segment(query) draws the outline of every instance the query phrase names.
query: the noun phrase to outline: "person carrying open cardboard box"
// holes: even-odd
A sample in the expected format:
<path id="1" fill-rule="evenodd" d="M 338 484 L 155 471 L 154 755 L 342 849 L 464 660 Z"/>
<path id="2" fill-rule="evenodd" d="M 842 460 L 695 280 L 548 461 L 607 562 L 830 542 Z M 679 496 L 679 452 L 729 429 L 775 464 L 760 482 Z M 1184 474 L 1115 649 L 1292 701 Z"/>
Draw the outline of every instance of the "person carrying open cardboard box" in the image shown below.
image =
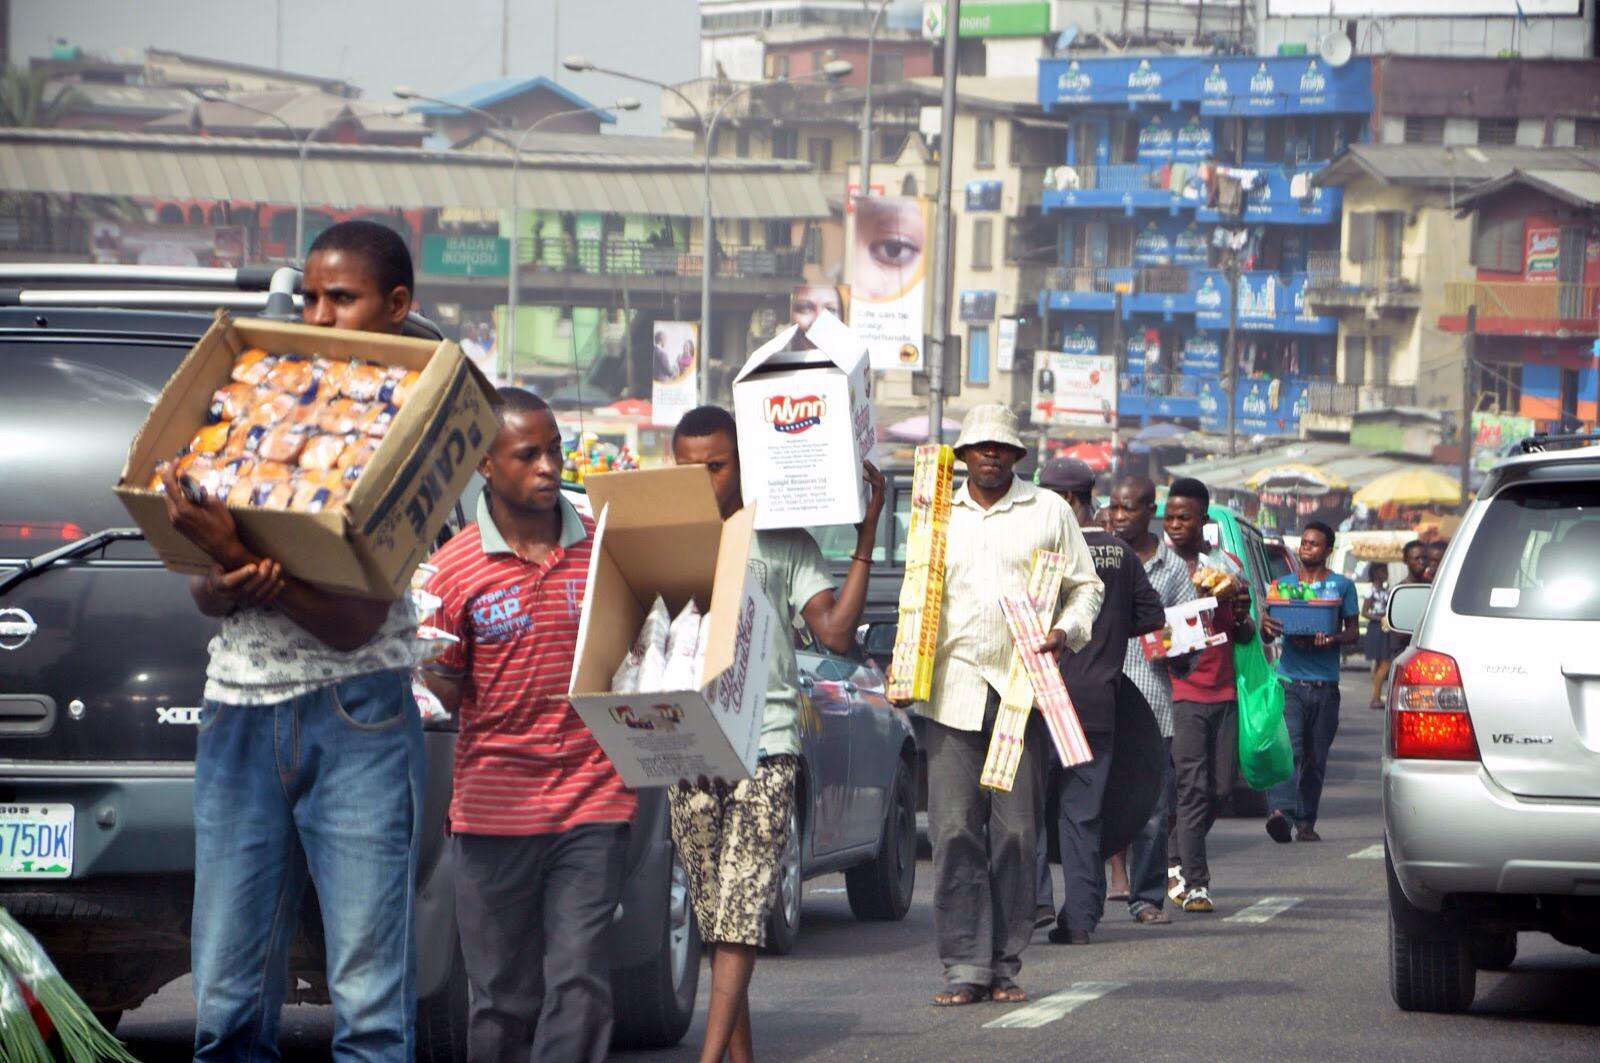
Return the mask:
<path id="1" fill-rule="evenodd" d="M 776 613 L 756 774 L 730 787 L 716 780 L 696 780 L 699 786 L 678 785 L 669 792 L 672 833 L 687 877 L 692 905 L 711 959 L 712 989 L 701 1061 L 743 1063 L 754 1058 L 747 991 L 777 883 L 778 864 L 787 840 L 799 755 L 798 672 L 794 643 L 795 619 L 801 617 L 817 641 L 837 654 L 849 652 L 865 602 L 872 552 L 885 494 L 884 476 L 868 461 L 862 467 L 870 493 L 848 576 L 838 592 L 833 588 L 817 542 L 798 527 L 754 533 L 747 563 Z M 744 506 L 738 433 L 734 417 L 721 407 L 708 406 L 689 411 L 674 429 L 673 452 L 677 465 L 703 465 L 709 473 L 722 517 L 727 520 Z"/>

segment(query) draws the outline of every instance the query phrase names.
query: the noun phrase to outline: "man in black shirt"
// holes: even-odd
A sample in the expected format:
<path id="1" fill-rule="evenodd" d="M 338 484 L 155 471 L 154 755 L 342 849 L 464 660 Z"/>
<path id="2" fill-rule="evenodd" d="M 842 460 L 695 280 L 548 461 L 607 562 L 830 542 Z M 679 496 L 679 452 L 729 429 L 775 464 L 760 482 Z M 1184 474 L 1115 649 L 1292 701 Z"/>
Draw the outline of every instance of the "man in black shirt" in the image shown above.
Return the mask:
<path id="1" fill-rule="evenodd" d="M 1105 597 L 1088 642 L 1079 652 L 1063 654 L 1061 666 L 1068 691 L 1095 759 L 1071 769 L 1054 765 L 1049 776 L 1059 802 L 1058 828 L 1065 899 L 1048 937 L 1052 943 L 1087 944 L 1103 913 L 1106 887 L 1101 845 L 1102 809 L 1110 766 L 1118 688 L 1129 638 L 1160 629 L 1166 621 L 1160 596 L 1152 587 L 1140 561 L 1122 540 L 1098 528 L 1093 520 L 1094 473 L 1083 461 L 1059 458 L 1046 464 L 1040 475 L 1040 486 L 1058 493 L 1069 503 L 1083 530 L 1098 575 L 1105 586 Z M 1051 907 L 1049 864 L 1041 857 L 1037 896 L 1041 907 Z M 1046 841 L 1042 814 L 1038 841 L 1042 850 Z M 1046 755 L 1055 760 L 1053 748 Z"/>

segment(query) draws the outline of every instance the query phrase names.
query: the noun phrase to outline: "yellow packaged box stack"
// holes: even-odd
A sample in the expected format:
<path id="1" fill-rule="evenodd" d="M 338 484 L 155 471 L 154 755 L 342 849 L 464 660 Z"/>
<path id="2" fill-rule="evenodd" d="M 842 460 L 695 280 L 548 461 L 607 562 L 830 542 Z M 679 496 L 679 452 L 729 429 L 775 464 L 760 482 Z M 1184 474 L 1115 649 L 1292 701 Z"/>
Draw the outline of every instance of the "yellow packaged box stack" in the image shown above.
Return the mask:
<path id="1" fill-rule="evenodd" d="M 954 455 L 952 448 L 941 444 L 928 444 L 916 447 L 912 483 L 912 505 L 907 538 L 906 565 L 899 603 L 897 635 L 888 677 L 887 696 L 892 699 L 926 701 L 931 693 L 944 581 L 945 558 L 952 494 Z"/>
<path id="2" fill-rule="evenodd" d="M 1021 759 L 1028 715 L 1034 705 L 1034 689 L 1020 651 L 1014 650 L 980 781 L 984 787 L 1010 793 Z M 1052 623 L 1067 563 L 1066 555 L 1056 552 L 1040 550 L 1035 555 L 1028 585 L 1028 597 L 1038 611 L 1041 627 Z"/>

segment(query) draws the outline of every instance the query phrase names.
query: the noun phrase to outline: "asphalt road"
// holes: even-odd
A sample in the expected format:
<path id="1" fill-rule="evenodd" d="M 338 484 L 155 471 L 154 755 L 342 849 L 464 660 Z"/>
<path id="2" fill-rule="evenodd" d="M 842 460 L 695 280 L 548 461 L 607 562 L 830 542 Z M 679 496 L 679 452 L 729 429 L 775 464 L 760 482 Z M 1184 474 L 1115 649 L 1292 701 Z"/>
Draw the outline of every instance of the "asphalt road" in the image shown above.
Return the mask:
<path id="1" fill-rule="evenodd" d="M 792 956 L 761 960 L 751 995 L 758 1053 L 770 1059 L 915 1061 L 996 1058 L 1098 1060 L 1346 1060 L 1594 1060 L 1600 1053 L 1600 958 L 1531 933 L 1522 935 L 1518 960 L 1508 974 L 1479 973 L 1477 1001 L 1468 1016 L 1402 1014 L 1390 1001 L 1385 978 L 1385 903 L 1377 779 L 1382 717 L 1366 709 L 1365 683 L 1347 671 L 1341 732 L 1335 745 L 1319 830 L 1324 843 L 1275 846 L 1256 821 L 1223 820 L 1212 834 L 1214 916 L 1175 914 L 1169 927 L 1139 927 L 1116 904 L 1089 947 L 1052 946 L 1041 931 L 1025 957 L 1020 982 L 1033 996 L 1032 1004 L 935 1009 L 927 1001 L 940 985 L 929 900 L 930 864 L 920 863 L 916 904 L 901 923 L 857 923 L 850 914 L 838 875 L 808 882 L 801 941 Z M 125 1019 L 119 1032 L 142 1061 L 187 1060 L 193 1013 L 188 980 L 174 984 Z M 287 1008 L 282 1041 L 286 1060 L 326 1060 L 330 1010 Z M 701 978 L 701 1012 L 682 1048 L 618 1057 L 664 1063 L 692 1060 L 702 1032 L 709 975 Z"/>

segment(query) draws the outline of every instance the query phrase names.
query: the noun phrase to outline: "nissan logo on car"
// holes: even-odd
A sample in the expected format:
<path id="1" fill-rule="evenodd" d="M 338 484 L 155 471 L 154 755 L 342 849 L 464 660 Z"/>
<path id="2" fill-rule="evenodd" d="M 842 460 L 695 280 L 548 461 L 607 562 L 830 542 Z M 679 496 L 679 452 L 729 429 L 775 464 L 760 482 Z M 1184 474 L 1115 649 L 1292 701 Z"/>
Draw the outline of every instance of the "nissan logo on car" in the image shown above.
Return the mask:
<path id="1" fill-rule="evenodd" d="M 0 609 L 0 649 L 12 651 L 20 648 L 28 642 L 38 629 L 38 625 L 27 611 L 16 608 Z"/>

